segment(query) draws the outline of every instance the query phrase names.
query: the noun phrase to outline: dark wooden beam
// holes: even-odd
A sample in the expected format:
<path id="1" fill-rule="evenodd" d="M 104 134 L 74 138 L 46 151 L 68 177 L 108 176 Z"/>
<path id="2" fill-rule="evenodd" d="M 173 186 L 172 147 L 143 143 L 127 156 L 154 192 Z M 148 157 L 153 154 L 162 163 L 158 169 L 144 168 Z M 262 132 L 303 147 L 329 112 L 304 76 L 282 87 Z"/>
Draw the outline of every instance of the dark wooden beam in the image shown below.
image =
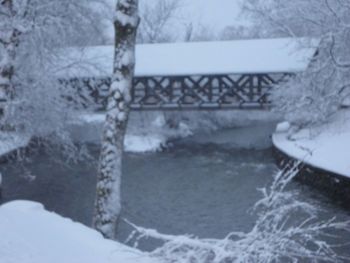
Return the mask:
<path id="1" fill-rule="evenodd" d="M 275 85 L 286 81 L 294 75 L 287 73 L 271 73 L 269 74 L 243 74 L 239 75 L 235 74 L 187 76 L 138 77 L 134 78 L 134 86 L 131 93 L 132 98 L 131 109 L 136 110 L 211 110 L 236 109 L 264 109 L 269 108 L 271 102 L 269 98 L 272 89 Z M 106 105 L 106 100 L 110 83 L 110 79 L 104 79 L 84 78 L 82 79 L 61 80 L 62 84 L 73 89 L 78 95 L 69 98 L 84 107 L 94 104 L 102 110 Z"/>

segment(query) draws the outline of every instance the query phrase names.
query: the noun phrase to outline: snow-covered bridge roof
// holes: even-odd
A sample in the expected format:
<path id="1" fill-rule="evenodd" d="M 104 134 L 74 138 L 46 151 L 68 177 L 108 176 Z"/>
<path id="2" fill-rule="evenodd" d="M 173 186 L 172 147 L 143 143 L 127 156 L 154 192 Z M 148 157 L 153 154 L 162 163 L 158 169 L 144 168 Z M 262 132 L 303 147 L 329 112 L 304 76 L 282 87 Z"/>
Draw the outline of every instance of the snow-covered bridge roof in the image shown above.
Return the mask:
<path id="1" fill-rule="evenodd" d="M 254 73 L 264 73 L 299 72 L 305 70 L 309 63 L 317 48 L 319 40 L 283 38 L 277 39 L 265 39 L 247 40 L 204 42 L 174 43 L 164 44 L 149 44 L 137 45 L 136 50 L 136 63 L 135 76 L 169 76 L 192 75 L 231 74 Z M 72 48 L 65 50 L 65 55 L 64 70 L 61 70 L 60 75 L 95 77 L 109 76 L 112 72 L 113 54 L 113 46 L 96 46 L 82 49 Z M 65 66 L 72 64 L 69 68 Z"/>

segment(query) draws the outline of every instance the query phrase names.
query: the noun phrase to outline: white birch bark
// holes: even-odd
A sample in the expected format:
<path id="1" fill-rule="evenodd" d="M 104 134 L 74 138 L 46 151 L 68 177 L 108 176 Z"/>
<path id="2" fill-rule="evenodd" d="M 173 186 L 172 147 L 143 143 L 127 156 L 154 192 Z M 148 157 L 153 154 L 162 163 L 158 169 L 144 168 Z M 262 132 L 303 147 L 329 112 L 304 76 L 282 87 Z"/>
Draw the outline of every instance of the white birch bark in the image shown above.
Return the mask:
<path id="1" fill-rule="evenodd" d="M 14 67 L 16 52 L 19 42 L 18 36 L 22 33 L 17 29 L 15 27 L 17 23 L 11 23 L 11 19 L 7 20 L 0 21 L 0 60 L 0 104 L 6 102 L 14 91 L 13 77 L 14 75 Z M 0 9 L 1 13 L 9 17 L 14 17 L 13 0 L 4 0 L 0 2 Z M 5 105 L 0 105 L 1 112 L 3 109 L 1 108 Z"/>
<path id="2" fill-rule="evenodd" d="M 97 187 L 93 225 L 99 231 L 106 237 L 111 239 L 115 238 L 116 231 L 116 227 L 121 209 L 121 200 L 120 193 L 122 169 L 122 161 L 124 137 L 127 125 L 129 110 L 129 106 L 131 99 L 130 91 L 132 87 L 132 81 L 134 73 L 135 55 L 135 41 L 137 28 L 139 23 L 138 10 L 138 0 L 118 0 L 116 11 L 114 24 L 115 28 L 115 53 L 112 83 L 109 90 L 107 108 L 106 118 L 104 126 L 101 152 L 100 157 L 97 181 Z"/>

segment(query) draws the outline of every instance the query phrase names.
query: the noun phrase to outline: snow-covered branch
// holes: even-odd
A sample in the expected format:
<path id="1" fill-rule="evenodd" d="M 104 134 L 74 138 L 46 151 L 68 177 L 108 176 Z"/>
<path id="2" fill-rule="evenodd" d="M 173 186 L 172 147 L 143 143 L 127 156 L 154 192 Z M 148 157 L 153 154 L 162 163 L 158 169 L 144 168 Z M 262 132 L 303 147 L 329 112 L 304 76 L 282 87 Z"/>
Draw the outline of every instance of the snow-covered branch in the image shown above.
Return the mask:
<path id="1" fill-rule="evenodd" d="M 155 230 L 142 228 L 127 221 L 135 230 L 130 237 L 128 241 L 136 240 L 136 244 L 142 238 L 153 238 L 164 242 L 163 246 L 153 251 L 151 255 L 164 262 L 194 263 L 207 262 L 219 263 L 230 262 L 298 262 L 302 260 L 329 262 L 346 262 L 349 258 L 337 255 L 333 249 L 335 244 L 327 243 L 321 240 L 325 235 L 330 239 L 334 238 L 334 234 L 338 231 L 345 231 L 350 233 L 350 222 L 338 222 L 334 217 L 327 220 L 318 220 L 318 210 L 314 205 L 297 200 L 295 192 L 288 190 L 289 183 L 299 172 L 299 162 L 292 167 L 278 172 L 275 176 L 272 185 L 267 188 L 261 189 L 263 196 L 255 205 L 254 211 L 257 215 L 257 220 L 251 231 L 247 233 L 233 232 L 229 234 L 223 239 L 202 239 L 189 236 L 177 236 L 162 234 Z M 298 218 L 290 219 L 290 215 L 298 212 Z"/>
<path id="2" fill-rule="evenodd" d="M 299 0 L 293 1 L 273 0 L 269 1 L 255 0 L 247 0 L 245 4 L 247 13 L 259 26 L 266 29 L 266 36 L 285 36 L 281 33 L 286 27 L 289 35 L 320 38 L 320 44 L 312 62 L 307 70 L 297 75 L 292 81 L 278 86 L 274 89 L 273 98 L 275 109 L 284 114 L 287 120 L 301 126 L 311 125 L 324 122 L 341 108 L 343 102 L 348 95 L 340 91 L 349 83 L 350 63 L 350 41 L 349 12 L 350 0 L 327 1 L 311 0 L 307 1 Z"/>

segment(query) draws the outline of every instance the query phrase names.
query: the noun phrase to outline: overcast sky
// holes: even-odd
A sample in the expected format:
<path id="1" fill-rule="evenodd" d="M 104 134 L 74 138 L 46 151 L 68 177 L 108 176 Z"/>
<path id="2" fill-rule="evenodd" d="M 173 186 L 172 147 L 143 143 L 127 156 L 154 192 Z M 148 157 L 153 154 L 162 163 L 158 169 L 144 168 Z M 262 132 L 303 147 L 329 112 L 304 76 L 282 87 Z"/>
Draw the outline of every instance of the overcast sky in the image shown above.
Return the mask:
<path id="1" fill-rule="evenodd" d="M 239 2 L 242 0 L 184 0 L 184 10 L 185 14 L 187 13 L 188 17 L 196 22 L 200 22 L 204 24 L 209 24 L 212 28 L 217 29 L 221 29 L 228 25 L 233 25 L 241 22 L 239 18 L 240 11 L 240 7 Z"/>
<path id="2" fill-rule="evenodd" d="M 244 23 L 239 16 L 240 12 L 241 12 L 239 3 L 243 0 L 178 0 L 183 2 L 183 6 L 181 9 L 182 18 L 178 21 L 184 23 L 191 23 L 195 26 L 200 24 L 206 26 L 209 30 L 213 30 L 214 32 L 218 32 L 225 28 L 226 26 L 233 25 L 243 24 Z M 106 34 L 111 41 L 113 41 L 113 28 L 112 24 L 108 22 L 106 25 Z M 117 0 L 108 0 L 113 8 Z M 140 0 L 141 3 L 143 1 L 148 2 L 163 1 L 161 0 Z"/>

